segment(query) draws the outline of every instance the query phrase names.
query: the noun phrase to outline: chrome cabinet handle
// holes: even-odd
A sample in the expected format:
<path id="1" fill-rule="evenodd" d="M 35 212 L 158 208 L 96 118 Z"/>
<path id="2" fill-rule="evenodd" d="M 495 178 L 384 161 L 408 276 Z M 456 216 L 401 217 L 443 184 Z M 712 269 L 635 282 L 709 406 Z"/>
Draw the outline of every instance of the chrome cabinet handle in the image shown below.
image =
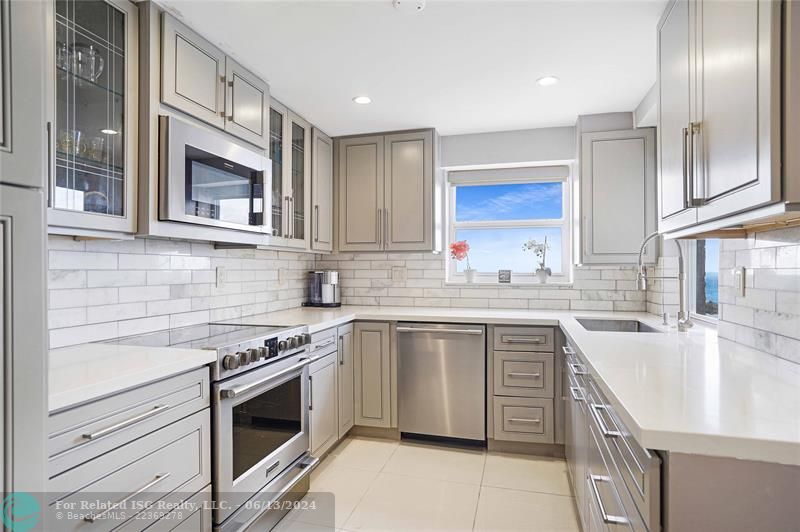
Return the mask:
<path id="1" fill-rule="evenodd" d="M 686 187 L 687 207 L 695 207 L 705 205 L 705 198 L 699 198 L 695 196 L 695 168 L 696 164 L 695 157 L 695 134 L 700 132 L 700 123 L 690 122 L 687 129 L 688 131 L 688 167 Z"/>
<path id="2" fill-rule="evenodd" d="M 54 159 L 54 130 L 52 122 L 48 121 L 46 124 L 47 140 L 47 175 L 48 181 L 47 185 L 48 189 L 47 202 L 48 207 L 55 207 L 55 190 Z"/>
<path id="3" fill-rule="evenodd" d="M 83 434 L 82 438 L 86 440 L 94 440 L 135 424 L 156 415 L 170 407 L 166 404 L 160 404 L 147 411 L 96 432 Z"/>
<path id="4" fill-rule="evenodd" d="M 578 387 L 574 387 L 570 386 L 569 389 L 573 399 L 577 402 L 581 402 L 585 401 L 585 396 L 582 395 L 580 396 L 577 395 Z"/>
<path id="5" fill-rule="evenodd" d="M 386 246 L 388 246 L 390 241 L 389 238 L 389 209 L 387 208 L 384 212 L 385 219 L 384 228 L 384 241 Z"/>
<path id="6" fill-rule="evenodd" d="M 541 336 L 510 336 L 502 335 L 501 338 L 501 342 L 504 343 L 515 344 L 513 343 L 528 344 L 541 344 L 545 342 L 545 337 Z"/>
<path id="7" fill-rule="evenodd" d="M 89 523 L 93 523 L 98 520 L 103 519 L 105 515 L 121 507 L 124 507 L 127 502 L 169 477 L 171 473 L 158 473 L 154 479 L 143 486 L 107 508 L 98 514 L 91 514 L 84 517 L 83 520 Z"/>
<path id="8" fill-rule="evenodd" d="M 220 396 L 224 399 L 230 399 L 259 387 L 266 383 L 274 380 L 302 368 L 310 363 L 312 359 L 306 358 L 300 362 L 281 371 L 259 380 L 245 385 L 220 390 Z"/>
<path id="9" fill-rule="evenodd" d="M 319 242 L 319 205 L 315 205 L 314 207 L 315 213 L 314 212 L 315 224 L 315 235 L 314 240 L 315 242 Z"/>
<path id="10" fill-rule="evenodd" d="M 482 335 L 484 330 L 480 329 L 448 329 L 426 328 L 421 328 L 398 326 L 396 330 L 403 333 L 408 332 L 434 333 L 455 334 Z"/>
<path id="11" fill-rule="evenodd" d="M 383 214 L 382 209 L 378 208 L 377 211 L 377 234 L 376 236 L 379 247 L 383 247 Z"/>
<path id="12" fill-rule="evenodd" d="M 690 182 L 688 168 L 689 164 L 688 151 L 689 128 L 685 126 L 682 130 L 682 174 L 684 186 L 684 207 L 688 209 L 691 205 L 691 199 Z"/>
<path id="13" fill-rule="evenodd" d="M 344 337 L 340 335 L 339 339 L 338 354 L 339 361 L 339 365 L 344 365 L 343 341 Z"/>
<path id="14" fill-rule="evenodd" d="M 588 373 L 582 365 L 578 363 L 569 363 L 568 365 L 572 371 L 573 375 L 587 375 Z"/>
<path id="15" fill-rule="evenodd" d="M 590 474 L 589 479 L 593 494 L 601 515 L 602 520 L 607 524 L 626 524 L 630 521 L 626 517 L 610 515 L 608 514 L 600 497 L 599 491 L 597 487 L 597 482 L 612 482 L 611 477 Z"/>
<path id="16" fill-rule="evenodd" d="M 574 355 L 576 354 L 574 350 L 571 346 L 562 346 L 562 351 L 567 355 Z"/>
<path id="17" fill-rule="evenodd" d="M 313 411 L 313 376 L 309 375 L 308 379 L 309 383 L 308 400 L 308 407 L 309 411 Z"/>
<path id="18" fill-rule="evenodd" d="M 523 423 L 527 423 L 536 424 L 541 423 L 541 419 L 513 418 L 509 418 L 508 421 L 514 423 L 514 422 Z"/>
<path id="19" fill-rule="evenodd" d="M 590 409 L 593 411 L 594 417 L 604 437 L 609 438 L 615 438 L 624 436 L 619 430 L 612 430 L 608 428 L 599 410 L 604 410 L 608 411 L 609 409 L 606 405 L 602 405 L 594 403 L 590 403 Z"/>
<path id="20" fill-rule="evenodd" d="M 335 338 L 331 337 L 322 342 L 315 344 L 313 348 L 312 347 L 312 352 L 324 347 L 326 347 L 332 344 L 336 341 Z"/>
<path id="21" fill-rule="evenodd" d="M 537 378 L 541 377 L 541 373 L 536 373 L 516 372 L 508 372 L 507 375 L 511 377 L 532 377 Z"/>

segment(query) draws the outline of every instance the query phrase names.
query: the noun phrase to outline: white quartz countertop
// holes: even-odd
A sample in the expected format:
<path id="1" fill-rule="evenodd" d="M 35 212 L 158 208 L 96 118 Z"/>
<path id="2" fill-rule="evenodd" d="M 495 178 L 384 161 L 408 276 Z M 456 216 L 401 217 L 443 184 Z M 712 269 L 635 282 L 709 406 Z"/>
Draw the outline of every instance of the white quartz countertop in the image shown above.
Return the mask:
<path id="1" fill-rule="evenodd" d="M 348 306 L 335 309 L 300 308 L 247 317 L 237 320 L 250 324 L 290 325 L 307 324 L 313 332 L 357 320 L 413 321 L 561 326 L 588 364 L 600 387 L 636 439 L 647 448 L 675 452 L 737 458 L 800 465 L 800 366 L 723 339 L 718 340 L 715 329 L 698 325 L 685 334 L 672 329 L 661 333 L 587 332 L 575 317 L 635 318 L 660 328 L 659 320 L 651 314 L 478 309 Z"/>
<path id="2" fill-rule="evenodd" d="M 92 343 L 51 350 L 49 354 L 49 411 L 53 412 L 188 371 L 216 361 L 216 352 L 211 350 L 130 346 L 98 343 Z"/>

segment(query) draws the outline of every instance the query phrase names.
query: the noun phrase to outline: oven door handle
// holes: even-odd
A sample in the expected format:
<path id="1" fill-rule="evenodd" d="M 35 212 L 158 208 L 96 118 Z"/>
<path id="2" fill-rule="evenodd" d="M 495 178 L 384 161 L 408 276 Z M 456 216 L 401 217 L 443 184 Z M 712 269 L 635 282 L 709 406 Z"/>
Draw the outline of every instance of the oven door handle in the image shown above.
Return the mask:
<path id="1" fill-rule="evenodd" d="M 300 362 L 281 371 L 259 380 L 248 384 L 220 390 L 220 397 L 224 399 L 231 399 L 237 396 L 259 387 L 266 383 L 303 368 L 311 362 L 311 359 L 307 358 L 303 358 Z"/>

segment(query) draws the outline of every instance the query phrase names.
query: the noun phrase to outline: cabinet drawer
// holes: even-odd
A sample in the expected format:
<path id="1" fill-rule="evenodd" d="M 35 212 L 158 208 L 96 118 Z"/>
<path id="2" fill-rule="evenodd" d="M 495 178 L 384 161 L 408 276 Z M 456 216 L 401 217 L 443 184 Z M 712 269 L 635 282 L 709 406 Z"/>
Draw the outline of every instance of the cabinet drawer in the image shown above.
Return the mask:
<path id="1" fill-rule="evenodd" d="M 531 353 L 494 351 L 494 395 L 529 397 L 553 397 L 554 383 L 553 369 L 554 365 L 554 355 L 545 353 Z"/>
<path id="2" fill-rule="evenodd" d="M 206 409 L 50 479 L 48 483 L 49 504 L 51 512 L 57 511 L 57 503 L 64 505 L 75 504 L 79 509 L 81 501 L 112 500 L 112 504 L 121 504 L 123 500 L 128 512 L 112 510 L 113 516 L 96 515 L 94 523 L 81 520 L 70 521 L 64 530 L 107 530 L 121 524 L 135 514 L 130 508 L 143 508 L 145 504 L 151 504 L 174 492 L 194 493 L 210 484 L 210 410 Z"/>
<path id="3" fill-rule="evenodd" d="M 495 350 L 519 351 L 554 352 L 554 332 L 552 328 L 519 327 L 501 326 L 494 327 L 494 340 L 493 344 Z"/>
<path id="4" fill-rule="evenodd" d="M 494 432 L 496 440 L 542 443 L 554 443 L 554 435 L 553 403 L 552 399 L 506 397 L 493 397 L 494 415 Z"/>
<path id="5" fill-rule="evenodd" d="M 166 506 L 176 508 L 171 512 L 166 509 L 161 512 L 152 512 L 156 516 L 150 517 L 151 512 L 144 512 L 128 522 L 114 532 L 137 532 L 143 530 L 150 532 L 212 532 L 212 493 L 210 485 L 199 492 L 186 499 L 186 493 L 182 492 L 170 494 L 161 501 Z M 158 515 L 163 515 L 159 519 Z"/>
<path id="6" fill-rule="evenodd" d="M 316 356 L 323 356 L 328 353 L 335 351 L 337 347 L 337 328 L 331 328 L 323 331 L 314 332 L 311 336 L 311 343 L 309 349 L 309 355 Z"/>
<path id="7" fill-rule="evenodd" d="M 209 368 L 203 367 L 196 370 L 51 415 L 48 421 L 48 476 L 52 477 L 62 472 L 79 465 L 144 435 L 154 431 L 209 406 Z"/>

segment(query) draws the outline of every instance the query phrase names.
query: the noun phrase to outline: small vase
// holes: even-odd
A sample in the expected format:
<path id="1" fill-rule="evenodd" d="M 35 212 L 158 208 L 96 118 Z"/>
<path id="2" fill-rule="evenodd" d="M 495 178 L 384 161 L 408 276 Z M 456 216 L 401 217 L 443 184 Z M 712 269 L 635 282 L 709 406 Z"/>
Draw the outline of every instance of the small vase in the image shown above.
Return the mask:
<path id="1" fill-rule="evenodd" d="M 474 283 L 475 271 L 477 270 L 473 269 L 465 269 L 464 272 L 465 282 L 469 284 L 470 284 Z"/>
<path id="2" fill-rule="evenodd" d="M 546 269 L 540 268 L 536 270 L 535 275 L 538 279 L 540 284 L 545 284 L 549 281 L 548 280 L 550 274 L 548 270 L 550 269 Z"/>

